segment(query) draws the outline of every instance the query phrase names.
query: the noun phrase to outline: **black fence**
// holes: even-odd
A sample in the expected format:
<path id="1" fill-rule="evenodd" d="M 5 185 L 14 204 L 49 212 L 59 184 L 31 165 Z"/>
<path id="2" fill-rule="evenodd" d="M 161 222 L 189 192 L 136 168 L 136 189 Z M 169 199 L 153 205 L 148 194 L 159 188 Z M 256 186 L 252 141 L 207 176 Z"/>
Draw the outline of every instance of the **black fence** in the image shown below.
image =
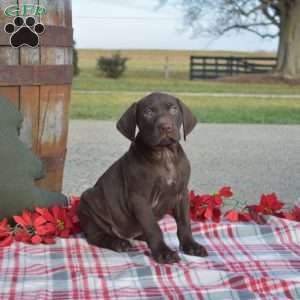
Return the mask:
<path id="1" fill-rule="evenodd" d="M 276 65 L 276 61 L 277 61 L 275 57 L 223 57 L 201 56 L 190 56 L 190 80 L 199 79 L 214 79 L 223 76 L 231 76 L 241 74 L 255 74 L 268 73 L 272 72 Z"/>

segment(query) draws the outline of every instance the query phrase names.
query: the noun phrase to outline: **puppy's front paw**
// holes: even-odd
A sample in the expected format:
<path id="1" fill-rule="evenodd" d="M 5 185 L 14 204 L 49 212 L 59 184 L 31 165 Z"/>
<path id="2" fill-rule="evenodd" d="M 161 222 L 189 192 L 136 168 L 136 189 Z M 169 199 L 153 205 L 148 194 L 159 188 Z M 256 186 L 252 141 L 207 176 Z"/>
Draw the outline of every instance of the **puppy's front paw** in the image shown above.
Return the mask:
<path id="1" fill-rule="evenodd" d="M 112 240 L 109 248 L 117 252 L 125 252 L 129 250 L 132 246 L 130 242 L 126 240 L 115 238 L 117 239 Z"/>
<path id="2" fill-rule="evenodd" d="M 201 245 L 199 244 L 194 241 L 191 241 L 181 246 L 182 249 L 184 253 L 189 255 L 205 257 L 208 256 L 207 250 Z"/>
<path id="3" fill-rule="evenodd" d="M 176 251 L 174 251 L 169 248 L 165 245 L 156 251 L 151 253 L 153 257 L 158 263 L 165 264 L 169 264 L 179 262 L 180 259 Z"/>

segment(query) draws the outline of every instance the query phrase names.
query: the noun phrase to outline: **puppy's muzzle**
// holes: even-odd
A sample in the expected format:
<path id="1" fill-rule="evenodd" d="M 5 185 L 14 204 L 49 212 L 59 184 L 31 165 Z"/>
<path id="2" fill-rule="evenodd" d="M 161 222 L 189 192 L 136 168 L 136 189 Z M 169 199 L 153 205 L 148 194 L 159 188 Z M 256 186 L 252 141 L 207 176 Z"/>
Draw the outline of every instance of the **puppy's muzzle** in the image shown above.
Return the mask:
<path id="1" fill-rule="evenodd" d="M 161 135 L 167 135 L 167 136 L 173 133 L 174 131 L 174 124 L 173 126 L 172 122 L 168 121 L 166 122 L 162 122 L 164 123 L 159 124 L 159 130 Z"/>
<path id="2" fill-rule="evenodd" d="M 164 143 L 167 142 L 168 144 L 171 142 L 173 142 L 178 140 L 178 130 L 175 123 L 173 119 L 167 116 L 166 117 L 162 117 L 158 120 L 157 127 L 159 134 L 160 143 Z"/>

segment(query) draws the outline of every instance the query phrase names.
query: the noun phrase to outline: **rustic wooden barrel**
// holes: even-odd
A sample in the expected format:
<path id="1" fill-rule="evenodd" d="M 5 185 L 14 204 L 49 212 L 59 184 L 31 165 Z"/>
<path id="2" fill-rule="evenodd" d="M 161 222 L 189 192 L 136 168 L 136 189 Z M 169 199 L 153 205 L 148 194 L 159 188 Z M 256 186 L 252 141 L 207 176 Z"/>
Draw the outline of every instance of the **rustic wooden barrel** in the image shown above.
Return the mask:
<path id="1" fill-rule="evenodd" d="M 0 95 L 5 96 L 17 106 L 24 116 L 24 122 L 20 134 L 21 140 L 41 158 L 44 163 L 47 177 L 36 183 L 50 191 L 61 191 L 62 187 L 64 163 L 65 159 L 68 129 L 68 115 L 71 91 L 72 71 L 72 54 L 73 38 L 71 4 L 71 0 L 21 0 L 17 1 L 1 0 L 0 5 Z M 41 5 L 46 8 L 46 13 L 40 16 L 36 16 L 35 19 L 45 25 L 45 31 L 40 37 L 39 47 L 34 48 L 23 46 L 19 48 L 13 48 L 10 44 L 10 36 L 4 30 L 5 24 L 12 22 L 14 18 L 5 15 L 4 11 L 7 6 L 18 4 L 19 6 L 23 4 Z"/>

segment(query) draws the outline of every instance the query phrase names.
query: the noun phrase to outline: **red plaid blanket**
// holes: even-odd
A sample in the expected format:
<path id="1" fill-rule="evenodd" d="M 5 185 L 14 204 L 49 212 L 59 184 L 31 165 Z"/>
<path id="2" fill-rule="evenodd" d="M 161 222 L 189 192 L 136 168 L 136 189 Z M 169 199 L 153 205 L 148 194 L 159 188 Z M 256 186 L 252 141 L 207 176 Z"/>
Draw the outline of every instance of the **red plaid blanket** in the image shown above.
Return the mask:
<path id="1" fill-rule="evenodd" d="M 173 265 L 159 265 L 150 258 L 145 242 L 134 242 L 134 248 L 127 253 L 119 253 L 90 246 L 81 235 L 67 239 L 59 239 L 55 245 L 30 245 L 15 243 L 9 247 L 0 249 L 0 299 L 60 299 L 164 299 L 300 299 L 300 224 L 270 216 L 267 224 L 261 225 L 250 223 L 192 223 L 195 239 L 208 248 L 209 256 L 205 258 L 194 257 L 180 253 L 181 262 Z M 173 248 L 178 248 L 178 241 L 176 235 L 176 224 L 170 216 L 166 216 L 160 223 L 167 243 Z"/>

